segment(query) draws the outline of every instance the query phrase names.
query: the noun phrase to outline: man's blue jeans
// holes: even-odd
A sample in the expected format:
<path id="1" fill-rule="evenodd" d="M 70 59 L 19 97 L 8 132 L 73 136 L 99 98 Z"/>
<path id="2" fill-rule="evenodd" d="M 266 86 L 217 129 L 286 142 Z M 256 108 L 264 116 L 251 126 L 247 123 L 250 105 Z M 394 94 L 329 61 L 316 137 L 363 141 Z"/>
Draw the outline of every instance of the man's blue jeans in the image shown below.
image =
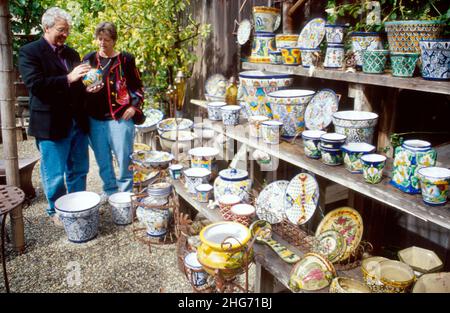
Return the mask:
<path id="1" fill-rule="evenodd" d="M 106 194 L 110 195 L 118 191 L 125 192 L 131 192 L 133 187 L 133 172 L 128 168 L 131 164 L 130 156 L 133 151 L 134 136 L 135 134 L 134 123 L 131 119 L 127 121 L 123 119 L 117 120 L 97 120 L 90 117 L 90 129 L 89 138 L 99 169 L 99 173 L 103 183 L 103 189 Z M 117 180 L 116 178 L 113 165 L 113 159 L 112 152 L 115 156 L 119 167 Z"/>
<path id="2" fill-rule="evenodd" d="M 40 167 L 42 181 L 44 190 L 48 203 L 47 213 L 51 216 L 55 214 L 55 201 L 60 197 L 67 193 L 82 191 L 86 191 L 86 180 L 89 169 L 88 136 L 77 127 L 74 121 L 73 125 L 68 137 L 58 140 L 36 139 L 37 146 L 41 154 Z"/>

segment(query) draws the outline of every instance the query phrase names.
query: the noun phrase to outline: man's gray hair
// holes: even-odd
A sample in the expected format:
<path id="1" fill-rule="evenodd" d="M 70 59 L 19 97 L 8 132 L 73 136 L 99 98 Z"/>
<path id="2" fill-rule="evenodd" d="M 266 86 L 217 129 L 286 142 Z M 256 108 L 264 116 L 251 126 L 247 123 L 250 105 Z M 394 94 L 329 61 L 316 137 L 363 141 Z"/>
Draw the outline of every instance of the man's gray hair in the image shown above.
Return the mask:
<path id="1" fill-rule="evenodd" d="M 45 27 L 51 28 L 55 25 L 56 19 L 62 19 L 66 21 L 69 25 L 70 26 L 72 22 L 72 19 L 70 15 L 64 10 L 58 7 L 53 7 L 46 10 L 42 17 L 42 28 L 45 29 Z"/>

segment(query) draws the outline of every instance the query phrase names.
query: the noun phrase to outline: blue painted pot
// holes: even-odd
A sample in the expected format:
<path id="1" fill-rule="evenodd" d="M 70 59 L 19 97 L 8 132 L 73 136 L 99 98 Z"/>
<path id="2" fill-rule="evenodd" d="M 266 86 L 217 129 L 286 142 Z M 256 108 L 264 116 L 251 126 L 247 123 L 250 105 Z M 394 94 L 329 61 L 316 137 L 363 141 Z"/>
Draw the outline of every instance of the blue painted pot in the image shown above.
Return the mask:
<path id="1" fill-rule="evenodd" d="M 438 39 L 434 40 L 423 40 L 419 41 L 419 45 L 421 50 L 422 66 L 422 78 L 429 80 L 450 80 L 450 40 Z"/>

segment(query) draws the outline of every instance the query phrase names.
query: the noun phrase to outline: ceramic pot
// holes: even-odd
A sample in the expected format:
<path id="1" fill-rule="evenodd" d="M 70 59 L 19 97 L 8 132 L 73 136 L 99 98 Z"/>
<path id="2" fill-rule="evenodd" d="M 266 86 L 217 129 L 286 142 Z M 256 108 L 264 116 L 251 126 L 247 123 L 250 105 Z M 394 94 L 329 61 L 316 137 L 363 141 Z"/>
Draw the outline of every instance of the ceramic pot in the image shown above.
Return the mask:
<path id="1" fill-rule="evenodd" d="M 313 55 L 321 52 L 320 48 L 300 48 L 301 52 L 301 56 L 302 66 L 305 68 L 309 68 L 310 66 L 314 65 L 315 55 Z"/>
<path id="2" fill-rule="evenodd" d="M 366 182 L 371 184 L 375 184 L 379 183 L 382 179 L 383 170 L 386 162 L 386 157 L 382 155 L 378 154 L 367 154 L 360 157 L 362 165 L 363 172 L 363 176 Z"/>
<path id="3" fill-rule="evenodd" d="M 196 192 L 195 187 L 201 184 L 205 184 L 209 181 L 211 173 L 212 172 L 205 168 L 189 168 L 184 171 L 185 181 L 185 186 L 190 193 L 195 194 L 196 194 Z"/>
<path id="4" fill-rule="evenodd" d="M 278 121 L 270 120 L 261 123 L 261 130 L 263 141 L 264 143 L 268 144 L 275 145 L 279 144 L 280 140 L 281 129 L 283 125 L 283 123 Z"/>
<path id="5" fill-rule="evenodd" d="M 426 204 L 431 205 L 443 205 L 447 203 L 448 192 L 449 188 L 450 176 L 450 170 L 446 168 L 438 167 L 423 167 L 417 171 L 420 182 L 423 200 Z"/>
<path id="6" fill-rule="evenodd" d="M 272 64 L 282 64 L 282 58 L 281 51 L 277 50 L 278 51 L 269 51 L 269 56 L 271 65 Z"/>
<path id="7" fill-rule="evenodd" d="M 286 48 L 296 47 L 297 45 L 298 40 L 299 36 L 298 34 L 277 34 L 275 37 L 277 49 Z"/>
<path id="8" fill-rule="evenodd" d="M 289 90 L 281 90 L 269 93 L 267 96 L 268 101 L 272 110 L 274 120 L 278 121 L 283 123 L 281 135 L 284 137 L 293 137 L 300 133 L 305 129 L 304 116 L 305 109 L 311 99 L 316 91 L 299 89 L 291 89 Z"/>
<path id="9" fill-rule="evenodd" d="M 225 106 L 227 104 L 224 102 L 209 102 L 207 105 L 208 117 L 210 120 L 219 121 L 217 120 L 222 120 L 222 115 L 221 108 Z"/>
<path id="10" fill-rule="evenodd" d="M 326 24 L 325 26 L 326 36 L 326 40 L 328 44 L 342 44 L 343 42 L 345 30 L 348 26 L 341 24 Z"/>
<path id="11" fill-rule="evenodd" d="M 323 64 L 324 68 L 342 68 L 345 54 L 344 51 L 344 45 L 342 44 L 328 44 L 326 51 L 325 59 Z"/>
<path id="12" fill-rule="evenodd" d="M 392 52 L 390 58 L 391 56 L 391 61 L 392 75 L 398 77 L 413 77 L 414 71 L 419 57 L 419 53 L 400 53 Z"/>
<path id="13" fill-rule="evenodd" d="M 301 135 L 302 135 L 305 155 L 310 158 L 316 159 L 320 159 L 321 157 L 321 153 L 319 148 L 320 138 L 322 135 L 326 133 L 325 131 L 313 130 L 305 130 L 307 131 L 303 131 Z"/>
<path id="14" fill-rule="evenodd" d="M 365 143 L 349 143 L 342 146 L 341 149 L 343 152 L 344 166 L 349 172 L 354 173 L 363 173 L 363 166 L 360 158 L 364 155 L 375 152 L 375 146 Z"/>
<path id="15" fill-rule="evenodd" d="M 330 293 L 370 293 L 371 291 L 366 285 L 354 279 L 346 277 L 337 277 L 335 278 L 334 278 L 330 285 Z"/>
<path id="16" fill-rule="evenodd" d="M 98 69 L 92 69 L 87 72 L 87 73 L 82 79 L 82 83 L 87 87 L 93 87 L 98 85 L 102 83 L 102 76 L 103 78 L 102 70 Z"/>
<path id="17" fill-rule="evenodd" d="M 445 22 L 441 21 L 423 20 L 424 21 L 416 20 L 409 20 L 407 21 L 395 21 L 385 22 L 385 30 L 387 33 L 389 45 L 389 49 L 391 52 L 404 53 L 420 53 L 419 40 L 423 40 L 438 39 L 445 26 Z"/>
<path id="18" fill-rule="evenodd" d="M 251 237 L 250 230 L 245 226 L 239 223 L 233 222 L 217 222 L 209 225 L 202 229 L 200 236 L 201 244 L 197 251 L 197 256 L 198 260 L 206 271 L 211 275 L 215 275 L 215 270 L 218 269 L 225 279 L 231 279 L 243 272 L 245 265 L 252 261 L 253 257 L 253 251 L 251 250 L 246 253 L 247 245 Z"/>
<path id="19" fill-rule="evenodd" d="M 193 121 L 189 119 L 183 118 L 169 118 L 161 121 L 157 124 L 157 129 L 159 134 L 161 134 L 168 131 L 173 131 L 177 129 L 177 127 L 179 131 L 182 130 L 188 130 L 192 128 L 193 126 Z"/>
<path id="20" fill-rule="evenodd" d="M 169 173 L 172 179 L 177 180 L 181 177 L 183 166 L 180 164 L 173 164 L 169 166 Z"/>
<path id="21" fill-rule="evenodd" d="M 197 201 L 201 202 L 202 203 L 208 203 L 209 201 L 212 197 L 212 192 L 213 186 L 212 186 L 209 184 L 201 184 L 195 187 L 197 197 Z"/>
<path id="22" fill-rule="evenodd" d="M 291 47 L 287 48 L 280 48 L 282 59 L 282 64 L 285 65 L 296 65 L 294 66 L 301 64 L 301 52 L 299 47 Z"/>
<path id="23" fill-rule="evenodd" d="M 211 171 L 212 174 L 217 175 L 217 163 L 215 159 L 218 154 L 219 154 L 219 150 L 215 148 L 209 147 L 198 147 L 192 149 L 188 151 L 191 159 L 191 168 L 205 168 Z"/>
<path id="24" fill-rule="evenodd" d="M 139 206 L 136 210 L 136 215 L 139 221 L 145 225 L 147 234 L 150 237 L 160 237 L 164 236 L 167 232 L 170 216 L 170 211 L 167 209 L 150 208 L 146 208 Z"/>
<path id="25" fill-rule="evenodd" d="M 258 138 L 262 137 L 261 130 L 261 123 L 270 119 L 266 116 L 260 115 L 253 115 L 255 116 L 251 116 L 248 118 L 249 124 L 249 136 L 251 137 Z"/>
<path id="26" fill-rule="evenodd" d="M 188 279 L 191 285 L 198 288 L 203 286 L 206 285 L 208 276 L 209 276 L 203 269 L 202 265 L 198 262 L 197 256 L 197 252 L 191 252 L 185 256 L 184 261 L 185 268 Z"/>
<path id="27" fill-rule="evenodd" d="M 57 199 L 55 203 L 55 211 L 58 213 L 63 224 L 69 241 L 77 243 L 81 243 L 86 242 L 96 237 L 98 232 L 99 218 L 99 212 L 100 196 L 94 192 L 82 191 L 67 194 Z"/>
<path id="28" fill-rule="evenodd" d="M 364 111 L 341 111 L 333 113 L 332 118 L 336 133 L 342 134 L 347 136 L 346 143 L 353 142 L 363 142 L 371 144 L 373 140 L 374 129 L 376 125 L 378 120 L 378 116 L 376 113 Z"/>
<path id="29" fill-rule="evenodd" d="M 387 60 L 387 55 L 389 54 L 389 50 L 365 50 L 367 51 L 363 51 L 363 63 L 362 68 L 364 73 L 375 74 L 379 74 L 384 73 Z"/>
<path id="30" fill-rule="evenodd" d="M 230 169 L 225 169 L 219 172 L 219 175 L 214 182 L 214 192 L 215 200 L 218 200 L 222 195 L 229 194 L 233 194 L 239 196 L 243 202 L 249 202 L 249 196 L 251 191 L 252 183 L 248 176 L 248 172 L 244 170 L 232 168 L 228 168 Z"/>
<path id="31" fill-rule="evenodd" d="M 377 272 L 377 278 L 381 283 L 381 291 L 384 293 L 403 293 L 407 292 L 410 286 L 414 283 L 415 279 L 415 275 L 412 269 L 405 263 L 393 260 L 384 260 L 379 263 L 379 268 Z"/>
<path id="32" fill-rule="evenodd" d="M 382 43 L 380 34 L 375 32 L 353 32 L 351 35 L 352 49 L 355 54 L 356 65 L 360 67 L 363 65 L 363 57 L 362 52 L 368 50 L 377 50 L 382 49 Z"/>
<path id="33" fill-rule="evenodd" d="M 340 165 L 343 163 L 343 159 L 342 152 L 340 149 L 333 149 L 322 147 L 322 142 L 321 144 L 320 142 L 319 147 L 321 154 L 321 162 L 327 165 L 334 166 Z"/>
<path id="34" fill-rule="evenodd" d="M 108 199 L 111 208 L 112 218 L 113 222 L 118 225 L 125 225 L 130 224 L 133 220 L 133 213 L 131 201 L 131 197 L 132 193 L 128 192 L 119 192 L 109 196 Z"/>
<path id="35" fill-rule="evenodd" d="M 167 202 L 168 198 L 172 191 L 172 186 L 170 183 L 166 182 L 160 182 L 151 185 L 147 187 L 146 191 L 148 195 L 153 197 L 155 199 L 160 199 L 163 201 Z"/>
<path id="36" fill-rule="evenodd" d="M 346 139 L 346 135 L 335 133 L 326 133 L 322 135 L 321 135 L 320 139 L 321 143 L 321 148 L 331 149 L 335 149 L 340 150 L 342 145 L 345 143 Z"/>
<path id="37" fill-rule="evenodd" d="M 232 215 L 232 220 L 236 222 L 240 223 L 247 227 L 250 225 L 255 215 L 256 210 L 255 207 L 249 204 L 237 204 L 232 206 L 230 210 Z"/>
<path id="38" fill-rule="evenodd" d="M 425 167 L 435 166 L 437 157 L 437 154 L 435 150 L 431 148 L 431 144 L 429 142 L 420 140 L 406 140 L 403 144 L 395 149 L 391 184 L 401 190 L 407 193 L 414 194 L 420 193 L 419 179 L 417 175 L 417 172 L 420 168 Z"/>
<path id="39" fill-rule="evenodd" d="M 293 79 L 290 75 L 267 72 L 259 71 L 244 71 L 239 74 L 241 84 L 240 86 L 244 101 L 244 103 L 248 116 L 257 115 L 264 115 L 272 119 L 272 112 L 269 104 L 266 95 L 271 92 L 286 88 L 292 85 Z"/>
<path id="40" fill-rule="evenodd" d="M 364 281 L 371 291 L 377 293 L 382 292 L 383 285 L 379 279 L 379 263 L 389 259 L 379 256 L 367 258 L 362 260 L 361 265 L 361 269 L 363 276 Z"/>
<path id="41" fill-rule="evenodd" d="M 229 126 L 239 125 L 239 118 L 241 107 L 237 105 L 226 105 L 221 108 L 223 124 Z"/>
<path id="42" fill-rule="evenodd" d="M 421 40 L 419 44 L 421 52 L 422 66 L 422 78 L 429 80 L 450 80 L 450 41 L 443 39 L 437 39 L 433 40 Z"/>
<path id="43" fill-rule="evenodd" d="M 175 143 L 178 142 L 178 151 L 187 151 L 193 147 L 194 139 L 196 139 L 195 134 L 189 130 L 174 131 L 169 131 L 163 132 L 160 136 L 160 143 L 163 151 L 169 151 L 175 153 L 177 146 Z"/>
<path id="44" fill-rule="evenodd" d="M 233 220 L 233 216 L 231 212 L 231 208 L 235 205 L 239 204 L 242 200 L 239 196 L 232 194 L 224 194 L 218 199 L 219 209 L 220 212 L 224 220 L 230 221 Z"/>
<path id="45" fill-rule="evenodd" d="M 281 19 L 280 13 L 280 9 L 273 7 L 257 6 L 253 7 L 254 26 L 256 32 L 268 32 L 272 33 L 279 27 Z"/>
<path id="46" fill-rule="evenodd" d="M 265 33 L 263 32 L 254 34 L 252 46 L 251 55 L 248 62 L 257 63 L 270 63 L 269 51 L 277 51 L 275 44 L 275 34 L 271 33 Z"/>

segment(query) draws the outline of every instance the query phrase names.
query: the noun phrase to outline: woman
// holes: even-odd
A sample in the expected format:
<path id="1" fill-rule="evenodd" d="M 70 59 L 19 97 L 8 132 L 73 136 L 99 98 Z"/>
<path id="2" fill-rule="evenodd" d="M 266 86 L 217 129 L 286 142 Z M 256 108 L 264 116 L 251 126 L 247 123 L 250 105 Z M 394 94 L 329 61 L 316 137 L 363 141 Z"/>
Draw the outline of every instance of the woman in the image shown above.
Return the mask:
<path id="1" fill-rule="evenodd" d="M 143 116 L 140 107 L 143 102 L 143 88 L 139 73 L 136 67 L 134 58 L 130 53 L 116 51 L 114 48 L 117 41 L 117 33 L 115 25 L 110 22 L 103 22 L 96 26 L 95 35 L 99 50 L 86 55 L 83 60 L 87 62 L 94 68 L 101 69 L 103 73 L 103 84 L 92 88 L 88 88 L 86 99 L 90 123 L 89 139 L 99 168 L 99 173 L 103 182 L 104 193 L 108 196 L 118 191 L 132 191 L 133 181 L 133 173 L 129 168 L 135 133 L 133 120 L 138 120 Z M 119 170 L 117 180 L 114 171 L 112 154 L 113 152 L 118 162 Z"/>

